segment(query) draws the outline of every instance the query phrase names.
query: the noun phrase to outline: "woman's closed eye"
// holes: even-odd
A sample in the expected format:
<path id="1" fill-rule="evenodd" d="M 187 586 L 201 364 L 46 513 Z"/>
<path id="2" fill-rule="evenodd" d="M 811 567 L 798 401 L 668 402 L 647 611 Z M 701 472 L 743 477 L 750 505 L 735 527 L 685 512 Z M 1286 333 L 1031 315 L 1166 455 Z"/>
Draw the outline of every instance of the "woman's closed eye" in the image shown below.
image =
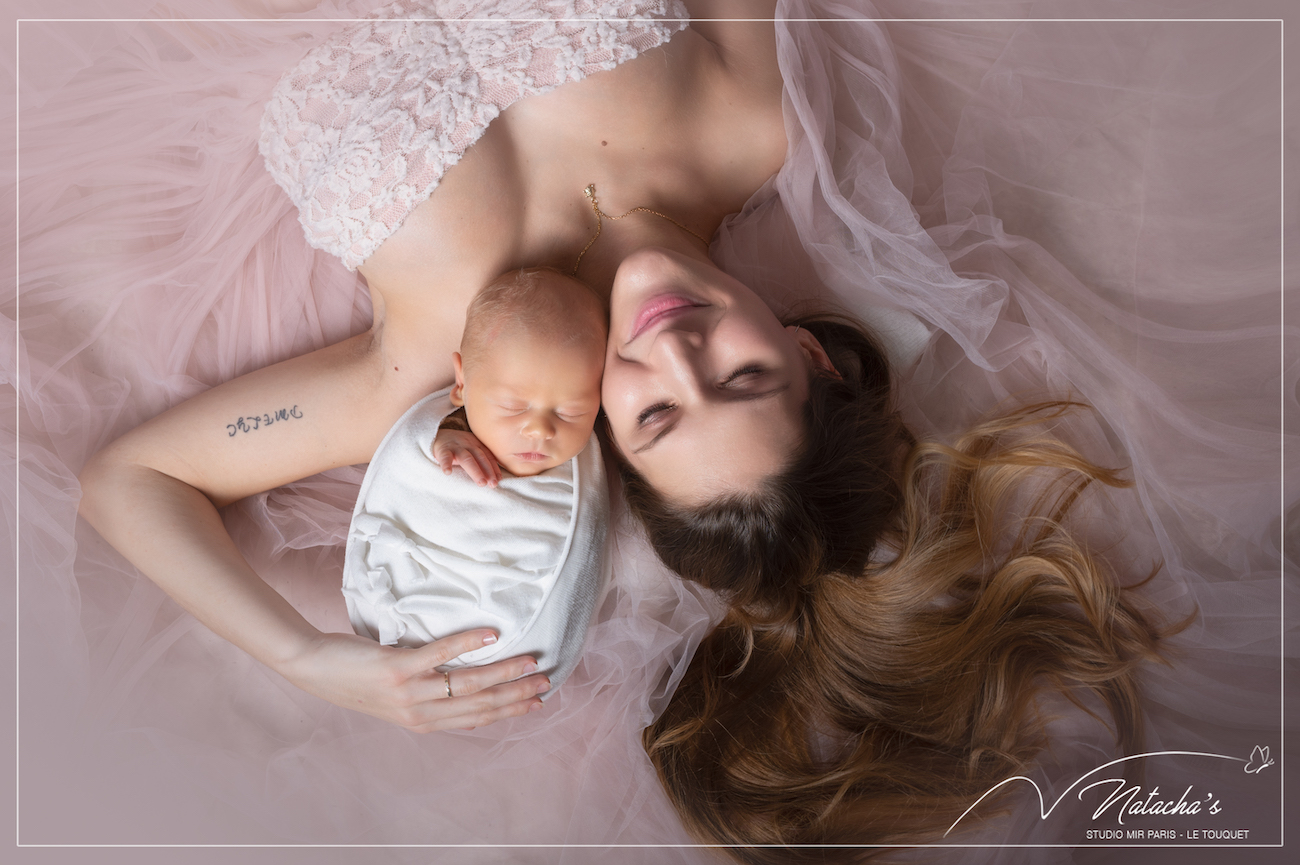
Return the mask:
<path id="1" fill-rule="evenodd" d="M 766 368 L 757 364 L 748 364 L 733 371 L 719 382 L 719 387 L 727 388 L 742 384 L 751 379 L 760 377 L 767 372 Z M 666 402 L 659 402 L 648 407 L 641 411 L 637 419 L 637 426 L 642 427 L 662 417 L 675 408 L 673 404 Z"/>
<path id="2" fill-rule="evenodd" d="M 760 376 L 767 371 L 764 367 L 758 364 L 748 364 L 731 372 L 727 377 L 723 379 L 720 385 L 724 387 L 730 386 L 739 380 L 747 380 L 754 377 Z"/>
<path id="3" fill-rule="evenodd" d="M 637 426 L 640 427 L 647 425 L 650 421 L 672 410 L 674 406 L 665 402 L 661 402 L 650 406 L 645 409 L 638 415 L 637 422 Z"/>

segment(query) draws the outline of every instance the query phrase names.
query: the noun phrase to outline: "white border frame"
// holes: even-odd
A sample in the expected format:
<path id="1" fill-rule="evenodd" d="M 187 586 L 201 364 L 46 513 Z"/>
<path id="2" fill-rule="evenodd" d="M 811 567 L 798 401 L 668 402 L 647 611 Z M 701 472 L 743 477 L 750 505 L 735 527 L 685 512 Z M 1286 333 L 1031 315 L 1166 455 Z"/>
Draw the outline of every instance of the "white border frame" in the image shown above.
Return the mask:
<path id="1" fill-rule="evenodd" d="M 761 848 L 1005 848 L 1134 848 L 1141 849 L 1172 848 L 1214 849 L 1284 848 L 1286 825 L 1284 760 L 1286 737 L 1285 631 L 1286 627 L 1285 442 L 1284 381 L 1280 381 L 1279 402 L 1283 405 L 1279 475 L 1279 512 L 1282 516 L 1281 567 L 1279 576 L 1280 690 L 1279 747 L 1278 761 L 1281 788 L 1279 844 L 1133 844 L 1111 843 L 1059 844 L 918 844 L 866 845 L 842 844 L 811 845 L 625 844 L 23 844 L 19 838 L 21 799 L 21 614 L 15 616 L 15 847 L 22 849 L 252 849 L 322 849 L 635 849 L 756 847 Z M 1284 18 L 892 18 L 886 19 L 858 18 L 846 20 L 906 23 L 1278 23 L 1280 44 L 1279 165 L 1280 200 L 1279 249 L 1280 262 L 1279 319 L 1280 373 L 1285 371 L 1285 310 L 1286 212 L 1285 162 L 1286 143 L 1285 108 L 1286 55 Z M 252 19 L 204 18 L 16 18 L 15 23 L 15 78 L 14 82 L 15 150 L 15 337 L 21 335 L 21 37 L 22 23 L 236 23 L 359 23 L 369 18 Z M 20 438 L 15 439 L 15 519 L 21 527 Z M 22 417 L 20 351 L 17 337 L 15 341 L 15 415 Z M 21 583 L 20 557 L 21 539 L 15 531 L 15 608 L 18 612 Z M 764 19 L 694 19 L 698 20 L 757 21 Z M 816 18 L 789 18 L 796 22 L 816 22 Z M 460 21 L 489 21 L 497 18 L 468 18 Z"/>

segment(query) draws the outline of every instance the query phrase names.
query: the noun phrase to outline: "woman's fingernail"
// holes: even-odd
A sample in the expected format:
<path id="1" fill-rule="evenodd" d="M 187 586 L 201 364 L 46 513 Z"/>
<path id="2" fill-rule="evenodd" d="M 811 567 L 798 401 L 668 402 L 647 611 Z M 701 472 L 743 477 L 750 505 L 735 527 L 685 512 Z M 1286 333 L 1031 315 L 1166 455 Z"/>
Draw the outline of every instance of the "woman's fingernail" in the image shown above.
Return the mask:
<path id="1" fill-rule="evenodd" d="M 489 645 L 495 643 L 497 640 L 496 634 L 488 633 L 483 636 L 482 641 L 484 645 Z"/>
<path id="2" fill-rule="evenodd" d="M 549 690 L 551 686 L 550 681 L 544 679 L 539 685 L 537 689 L 537 693 L 542 693 Z"/>
<path id="3" fill-rule="evenodd" d="M 534 672 L 539 668 L 536 663 L 530 661 L 525 665 L 524 669 L 524 673 L 526 674 Z"/>
<path id="4" fill-rule="evenodd" d="M 538 701 L 529 706 L 528 712 L 530 713 L 539 710 L 543 707 L 543 703 L 540 701 Z"/>

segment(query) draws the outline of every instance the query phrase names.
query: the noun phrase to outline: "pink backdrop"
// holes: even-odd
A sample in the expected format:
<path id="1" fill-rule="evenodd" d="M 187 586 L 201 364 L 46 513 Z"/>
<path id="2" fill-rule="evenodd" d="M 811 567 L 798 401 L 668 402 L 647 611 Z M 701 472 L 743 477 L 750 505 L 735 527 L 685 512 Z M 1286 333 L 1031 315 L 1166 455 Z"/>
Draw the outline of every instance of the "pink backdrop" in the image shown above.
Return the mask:
<path id="1" fill-rule="evenodd" d="M 280 72 L 337 25 L 320 20 L 368 12 L 374 0 L 330 0 L 299 14 L 291 2 L 102 2 L 6 4 L 15 16 L 278 19 L 220 23 L 25 22 L 6 36 L 6 121 L 19 131 L 18 233 L 4 239 L 3 299 L 6 393 L 18 392 L 4 418 L 10 479 L 2 496 L 17 566 L 14 604 L 2 612 L 15 712 L 2 714 L 15 784 L 17 839 L 26 845 L 273 844 L 687 844 L 639 747 L 639 734 L 707 625 L 713 602 L 665 575 L 628 522 L 616 519 L 612 585 L 582 667 L 542 714 L 469 734 L 417 737 L 308 697 L 199 626 L 76 519 L 76 472 L 94 449 L 181 399 L 245 371 L 337 340 L 369 325 L 369 301 L 354 275 L 305 244 L 290 203 L 264 172 L 255 145 L 261 106 Z M 1276 843 L 1281 813 L 1280 642 L 1283 603 L 1281 545 L 1298 524 L 1295 471 L 1281 477 L 1281 422 L 1296 423 L 1296 330 L 1280 326 L 1284 210 L 1296 283 L 1296 78 L 1292 76 L 1287 189 L 1280 187 L 1283 61 L 1278 22 L 843 22 L 783 28 L 779 38 L 791 148 L 787 166 L 714 241 L 714 259 L 785 309 L 811 299 L 852 309 L 888 330 L 898 353 L 904 409 L 917 433 L 949 437 L 1007 396 L 1075 393 L 1097 408 L 1061 431 L 1100 460 L 1134 466 L 1136 491 L 1085 505 L 1086 523 L 1122 575 L 1160 559 L 1167 567 L 1144 593 L 1162 609 L 1203 614 L 1178 640 L 1174 665 L 1147 671 L 1150 749 L 1197 750 L 1243 758 L 1265 744 L 1278 764 L 1253 776 L 1217 760 L 1150 758 L 1146 783 L 1175 798 L 1187 785 L 1216 794 L 1232 819 L 1186 825 L 1251 829 L 1251 841 Z M 265 577 L 321 627 L 348 629 L 337 585 L 343 538 L 360 468 L 307 480 L 229 509 L 227 523 Z M 697 849 L 140 849 L 25 846 L 13 861 L 535 861 L 713 861 Z M 1292 4 L 1260 2 L 916 2 L 878 2 L 878 18 L 1284 18 Z M 1034 778 L 1052 792 L 1114 756 L 1102 729 L 1071 712 Z M 1043 821 L 1026 806 L 977 836 L 985 844 L 1068 844 L 1106 823 L 1078 804 Z M 1075 852 L 1078 861 L 1270 861 L 1280 850 L 1095 850 Z M 952 861 L 1068 861 L 1064 848 L 989 848 L 933 852 Z M 869 5 L 791 2 L 791 17 L 871 17 Z"/>

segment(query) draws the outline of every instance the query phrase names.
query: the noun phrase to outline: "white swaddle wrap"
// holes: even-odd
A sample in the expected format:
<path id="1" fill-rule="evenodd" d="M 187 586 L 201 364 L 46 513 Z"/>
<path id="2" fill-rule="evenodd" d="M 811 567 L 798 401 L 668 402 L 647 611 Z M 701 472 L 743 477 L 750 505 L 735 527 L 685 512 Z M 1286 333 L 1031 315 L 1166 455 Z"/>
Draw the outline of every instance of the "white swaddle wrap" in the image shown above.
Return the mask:
<path id="1" fill-rule="evenodd" d="M 583 452 L 566 463 L 529 478 L 504 473 L 498 488 L 477 485 L 459 468 L 447 476 L 432 457 L 432 446 L 442 419 L 454 410 L 447 388 L 425 398 L 410 409 L 388 433 L 369 464 L 352 517 L 347 543 L 342 587 L 353 629 L 386 645 L 417 646 L 474 628 L 491 628 L 499 634 L 498 642 L 455 658 L 445 668 L 480 665 L 524 654 L 533 655 L 553 684 L 543 697 L 553 694 L 577 663 L 601 586 L 602 553 L 608 516 L 608 494 L 599 447 L 594 434 Z"/>

